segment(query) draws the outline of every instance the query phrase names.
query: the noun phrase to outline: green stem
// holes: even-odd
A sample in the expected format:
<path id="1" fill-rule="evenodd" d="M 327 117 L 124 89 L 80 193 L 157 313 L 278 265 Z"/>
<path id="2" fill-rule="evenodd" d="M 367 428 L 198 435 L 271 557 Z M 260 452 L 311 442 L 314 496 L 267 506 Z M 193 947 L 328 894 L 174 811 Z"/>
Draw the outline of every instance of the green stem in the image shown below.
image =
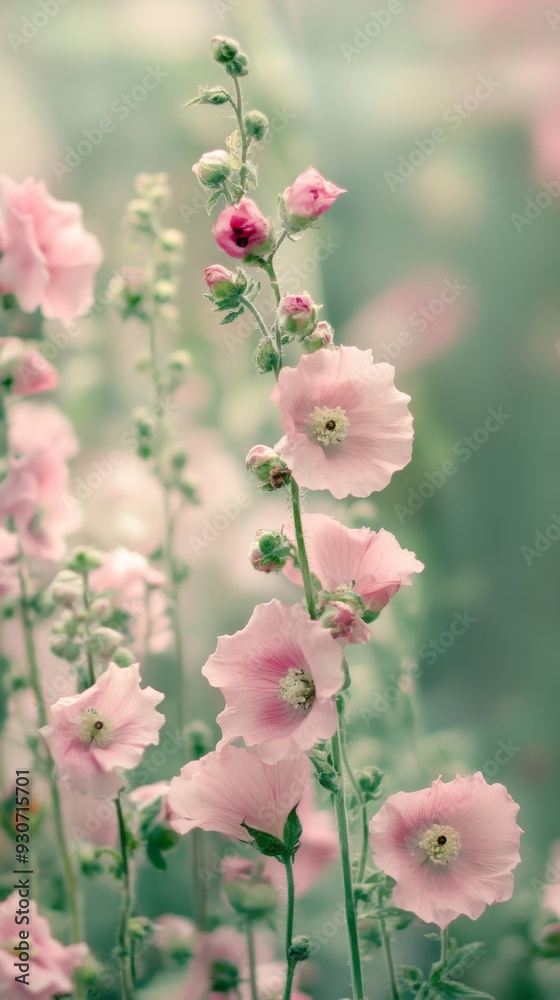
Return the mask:
<path id="1" fill-rule="evenodd" d="M 192 871 L 192 876 L 194 888 L 196 920 L 199 931 L 204 931 L 206 927 L 206 896 L 200 874 L 203 867 L 202 860 L 203 845 L 202 832 L 200 829 L 196 828 L 191 831 L 190 840 L 192 851 L 191 855 Z"/>
<path id="2" fill-rule="evenodd" d="M 49 754 L 49 773 L 54 823 L 60 857 L 64 874 L 66 893 L 70 914 L 72 939 L 73 943 L 81 943 L 84 939 L 80 907 L 78 899 L 77 881 L 67 841 L 59 790 L 54 772 L 54 764 Z M 29 612 L 29 600 L 23 566 L 23 553 L 19 545 L 18 570 L 21 616 L 29 675 L 37 706 L 37 711 L 40 729 L 47 724 L 47 713 L 42 691 L 33 632 L 33 624 Z M 84 996 L 83 989 L 80 985 L 77 989 L 77 998 Z"/>
<path id="3" fill-rule="evenodd" d="M 8 431 L 7 416 L 5 402 L 5 396 L 4 391 L 0 388 L 0 477 L 2 473 L 2 460 L 7 459 L 9 452 Z"/>
<path id="4" fill-rule="evenodd" d="M 254 928 L 252 920 L 248 918 L 246 925 L 247 947 L 248 951 L 249 971 L 251 996 L 251 1000 L 259 1000 L 256 973 L 256 956 L 255 947 Z"/>
<path id="5" fill-rule="evenodd" d="M 339 781 L 339 788 L 334 797 L 338 825 L 344 889 L 346 922 L 350 953 L 353 1000 L 364 1000 L 362 969 L 353 881 L 351 868 L 350 847 L 343 761 L 341 748 L 344 741 L 344 699 L 340 695 L 335 698 L 337 713 L 337 730 L 332 739 L 332 752 L 333 762 Z"/>
<path id="6" fill-rule="evenodd" d="M 235 112 L 237 118 L 239 135 L 241 144 L 241 164 L 243 168 L 247 160 L 247 138 L 243 121 L 243 107 L 241 90 L 238 77 L 234 76 L 233 78 L 236 96 Z M 241 186 L 244 193 L 246 185 L 246 178 L 242 170 L 241 181 Z"/>
<path id="7" fill-rule="evenodd" d="M 399 993 L 394 962 L 392 952 L 391 939 L 387 929 L 385 918 L 381 915 L 380 920 L 380 927 L 386 958 L 391 989 L 391 996 L 392 1000 L 399 1000 Z M 384 904 L 381 895 L 379 901 L 380 907 Z"/>
<path id="8" fill-rule="evenodd" d="M 268 339 L 272 339 L 261 315 L 251 301 L 244 296 L 240 296 L 239 302 L 243 304 L 248 311 L 252 313 L 258 324 L 261 333 Z"/>
<path id="9" fill-rule="evenodd" d="M 132 900 L 126 826 L 122 809 L 120 797 L 116 797 L 115 802 L 118 822 L 122 869 L 123 891 L 123 902 L 122 911 L 118 934 L 119 958 L 121 973 L 122 996 L 123 1000 L 133 1000 L 134 994 L 134 986 L 132 974 L 132 955 L 129 929 L 129 925 L 132 909 Z"/>
<path id="10" fill-rule="evenodd" d="M 300 493 L 299 488 L 292 476 L 291 483 L 291 491 L 293 514 L 294 527 L 296 538 L 299 565 L 302 575 L 307 606 L 310 617 L 313 619 L 317 618 L 314 589 L 307 555 L 303 530 Z"/>
<path id="11" fill-rule="evenodd" d="M 363 798 L 362 791 L 350 765 L 345 740 L 341 745 L 341 750 L 344 764 L 357 798 L 359 810 L 361 833 L 361 846 L 359 866 L 356 880 L 357 884 L 362 883 L 365 875 L 368 854 L 369 840 L 367 805 Z"/>
<path id="12" fill-rule="evenodd" d="M 292 860 L 287 858 L 284 863 L 285 865 L 287 885 L 287 905 L 286 928 L 286 950 L 287 972 L 283 1000 L 290 1000 L 296 964 L 291 955 L 291 951 L 293 935 L 295 907 L 295 889 Z"/>
<path id="13" fill-rule="evenodd" d="M 90 686 L 94 685 L 96 681 L 93 654 L 88 641 L 91 638 L 87 614 L 90 608 L 90 598 L 87 572 L 82 574 L 83 588 L 83 601 L 86 614 L 85 628 L 86 636 L 86 653 L 88 678 Z"/>
<path id="14" fill-rule="evenodd" d="M 447 927 L 441 929 L 440 939 L 441 941 L 441 951 L 440 960 L 443 964 L 446 960 L 447 956 L 449 940 L 449 932 Z"/>

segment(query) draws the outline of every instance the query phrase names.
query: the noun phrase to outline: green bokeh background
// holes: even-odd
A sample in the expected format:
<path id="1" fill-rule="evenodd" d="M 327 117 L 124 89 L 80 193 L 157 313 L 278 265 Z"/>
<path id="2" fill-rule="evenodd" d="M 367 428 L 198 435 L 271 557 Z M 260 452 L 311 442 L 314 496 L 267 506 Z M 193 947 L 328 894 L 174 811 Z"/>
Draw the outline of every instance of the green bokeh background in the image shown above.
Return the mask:
<path id="1" fill-rule="evenodd" d="M 533 122 L 559 81 L 538 82 L 544 62 L 559 56 L 543 3 L 511 12 L 502 21 L 461 14 L 462 4 L 407 2 L 362 50 L 354 40 L 371 18 L 372 5 L 348 0 L 344 4 L 271 0 L 163 0 L 71 0 L 21 46 L 12 37 L 41 7 L 31 0 L 3 0 L 1 14 L 0 112 L 4 171 L 19 180 L 28 174 L 44 178 L 54 196 L 81 202 L 87 226 L 99 236 L 106 254 L 98 289 L 105 290 L 115 269 L 140 257 L 119 226 L 137 171 L 167 171 L 173 192 L 167 223 L 185 231 L 187 241 L 181 293 L 182 344 L 193 354 L 195 368 L 177 422 L 202 483 L 204 505 L 195 526 L 184 524 L 184 554 L 189 557 L 207 519 L 245 490 L 251 505 L 195 557 L 182 611 L 187 637 L 192 714 L 211 721 L 222 702 L 197 674 L 219 633 L 242 627 L 256 601 L 296 595 L 283 581 L 252 579 L 239 564 L 257 526 L 282 523 L 283 503 L 258 496 L 244 478 L 243 456 L 255 441 L 275 442 L 279 430 L 267 383 L 251 369 L 252 338 L 229 347 L 203 296 L 202 267 L 223 257 L 216 252 L 191 165 L 205 150 L 220 147 L 233 125 L 213 108 L 182 109 L 199 84 L 223 82 L 207 51 L 214 33 L 235 34 L 250 56 L 247 102 L 269 114 L 276 131 L 256 156 L 262 169 L 258 203 L 272 215 L 277 193 L 311 162 L 349 192 L 323 220 L 319 237 L 337 248 L 317 267 L 313 234 L 281 253 L 281 270 L 297 260 L 340 341 L 359 329 L 360 347 L 388 342 L 405 329 L 421 355 L 421 336 L 405 320 L 386 336 L 376 315 L 354 318 L 391 287 L 418 273 L 464 281 L 469 306 L 446 346 L 414 365 L 404 349 L 395 360 L 398 386 L 411 394 L 416 433 L 413 461 L 372 504 L 344 504 L 347 523 L 383 524 L 427 564 L 422 579 L 380 619 L 373 647 L 354 649 L 353 759 L 387 767 L 386 791 L 423 787 L 432 777 L 481 769 L 493 780 L 503 781 L 521 806 L 520 821 L 525 833 L 513 901 L 487 911 L 475 928 L 466 918 L 457 922 L 457 937 L 487 941 L 486 956 L 468 973 L 469 981 L 501 1000 L 554 1000 L 560 992 L 560 973 L 555 963 L 530 963 L 531 941 L 542 921 L 534 880 L 542 879 L 552 842 L 560 835 L 559 795 L 558 542 L 533 558 L 522 553 L 560 512 L 558 458 L 558 207 L 553 205 L 519 233 L 510 217 L 541 189 L 534 158 Z M 114 448 L 146 390 L 131 364 L 144 333 L 122 328 L 114 309 L 100 307 L 59 354 L 63 383 L 57 400 L 75 423 L 83 445 L 72 476 L 83 477 Z M 502 86 L 392 193 L 384 174 L 443 122 L 446 109 L 472 92 L 480 75 L 493 73 Z M 184 844 L 164 874 L 142 870 L 138 886 L 138 913 L 192 912 Z M 455 454 L 452 447 L 501 407 L 510 418 L 412 513 L 401 514 L 412 493 Z M 340 930 L 318 954 L 316 983 L 308 988 L 318 1000 L 335 1000 L 347 994 L 344 933 Z M 109 480 L 83 506 L 83 537 L 108 547 L 120 541 Z M 88 887 L 87 921 L 97 956 L 106 958 L 112 946 L 114 909 L 110 885 Z M 311 933 L 336 912 L 341 890 L 336 870 L 302 902 L 297 929 Z M 122 122 L 110 105 L 141 82 L 147 67 L 160 67 L 165 78 Z M 57 163 L 109 114 L 116 126 L 75 168 L 61 173 Z M 467 609 L 476 622 L 432 663 L 421 651 Z M 400 936 L 396 954 L 409 964 L 429 962 L 435 948 L 415 926 Z M 173 723 L 172 671 L 166 657 L 152 659 L 149 680 L 167 692 L 166 710 Z M 368 997 L 385 998 L 383 957 L 375 953 L 368 968 Z M 393 699 L 393 677 L 416 661 L 422 676 Z M 145 993 L 158 998 L 173 988 L 161 969 Z M 184 763 L 179 750 L 150 780 L 169 777 Z M 506 764 L 493 766 L 500 741 L 517 748 Z M 309 497 L 307 507 L 336 510 L 327 497 Z M 359 712 L 357 706 L 380 707 L 380 697 L 393 702 L 387 712 Z"/>

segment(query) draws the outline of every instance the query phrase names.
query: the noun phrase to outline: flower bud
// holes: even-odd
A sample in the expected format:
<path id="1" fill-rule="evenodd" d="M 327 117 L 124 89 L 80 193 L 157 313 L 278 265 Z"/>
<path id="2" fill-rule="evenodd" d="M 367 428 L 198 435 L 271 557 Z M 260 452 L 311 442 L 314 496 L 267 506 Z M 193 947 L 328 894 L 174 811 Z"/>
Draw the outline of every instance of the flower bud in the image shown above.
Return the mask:
<path id="1" fill-rule="evenodd" d="M 49 648 L 54 655 L 71 663 L 75 662 L 81 656 L 81 646 L 70 638 L 64 635 L 53 635 L 49 640 Z"/>
<path id="2" fill-rule="evenodd" d="M 192 956 L 196 942 L 196 929 L 193 923 L 186 918 L 172 914 L 165 914 L 154 921 L 154 942 L 157 948 L 178 962 L 183 964 Z"/>
<path id="3" fill-rule="evenodd" d="M 172 299 L 176 291 L 174 283 L 165 279 L 161 279 L 156 281 L 153 288 L 153 296 L 155 301 L 159 303 L 167 303 Z"/>
<path id="4" fill-rule="evenodd" d="M 269 130 L 269 123 L 267 117 L 261 112 L 257 110 L 252 110 L 247 113 L 244 118 L 244 124 L 247 135 L 254 140 L 259 141 L 263 140 L 266 136 Z"/>
<path id="5" fill-rule="evenodd" d="M 223 888 L 228 901 L 235 911 L 250 919 L 262 919 L 276 910 L 278 903 L 278 893 L 271 881 L 262 876 L 262 863 L 253 863 L 241 858 L 235 858 L 230 856 L 223 859 L 221 867 L 224 881 Z"/>
<path id="6" fill-rule="evenodd" d="M 292 553 L 292 545 L 285 535 L 279 531 L 267 531 L 259 529 L 249 551 L 249 559 L 255 569 L 266 573 L 271 572 L 278 572 L 283 569 Z"/>
<path id="7" fill-rule="evenodd" d="M 132 415 L 134 424 L 139 436 L 149 438 L 153 432 L 155 427 L 155 423 L 153 418 L 146 407 L 136 407 Z"/>
<path id="8" fill-rule="evenodd" d="M 324 320 L 318 323 L 313 332 L 302 340 L 302 347 L 305 353 L 311 354 L 321 349 L 329 349 L 333 347 L 334 341 L 334 331 L 331 325 Z"/>
<path id="9" fill-rule="evenodd" d="M 204 281 L 216 299 L 227 297 L 236 291 L 235 278 L 231 271 L 221 265 L 211 265 L 204 270 Z"/>
<path id="10" fill-rule="evenodd" d="M 289 950 L 289 957 L 292 961 L 299 962 L 307 960 L 310 954 L 310 942 L 308 937 L 300 935 L 293 938 Z"/>
<path id="11" fill-rule="evenodd" d="M 356 777 L 365 800 L 369 802 L 379 797 L 381 784 L 384 777 L 384 772 L 375 766 L 371 765 L 360 769 L 356 772 Z"/>
<path id="12" fill-rule="evenodd" d="M 246 465 L 261 485 L 261 488 L 266 491 L 272 491 L 280 488 L 290 482 L 291 473 L 285 461 L 271 449 L 263 445 L 256 445 L 251 449 L 246 457 Z"/>
<path id="13" fill-rule="evenodd" d="M 170 193 L 167 173 L 160 172 L 155 174 L 141 173 L 136 176 L 135 181 L 135 188 L 137 192 L 141 197 L 149 200 L 154 203 L 159 203 L 168 197 Z"/>
<path id="14" fill-rule="evenodd" d="M 338 197 L 346 191 L 322 177 L 320 173 L 311 166 L 298 176 L 292 184 L 282 193 L 280 207 L 285 227 L 289 232 L 296 233 L 308 228 L 318 216 L 329 210 Z"/>
<path id="15" fill-rule="evenodd" d="M 48 589 L 48 596 L 56 603 L 71 608 L 77 601 L 81 601 L 83 594 L 83 585 L 81 577 L 75 572 L 68 570 L 61 570 L 54 578 Z"/>
<path id="16" fill-rule="evenodd" d="M 192 365 L 192 357 L 188 351 L 184 350 L 176 350 L 168 357 L 168 367 L 174 372 L 181 373 L 189 369 Z"/>
<path id="17" fill-rule="evenodd" d="M 82 575 L 91 571 L 101 566 L 103 562 L 103 558 L 102 554 L 92 548 L 80 547 L 75 549 L 66 562 L 66 568 L 74 572 Z"/>
<path id="18" fill-rule="evenodd" d="M 86 648 L 93 654 L 105 659 L 111 659 L 114 654 L 121 644 L 123 639 L 122 634 L 111 628 L 104 626 L 100 626 L 90 633 L 90 635 L 86 642 Z"/>
<path id="19" fill-rule="evenodd" d="M 141 230 L 150 230 L 151 226 L 152 212 L 152 204 L 147 199 L 141 198 L 133 199 L 127 204 L 125 212 L 125 222 L 132 226 Z"/>
<path id="20" fill-rule="evenodd" d="M 216 36 L 212 40 L 211 47 L 214 60 L 221 64 L 227 64 L 241 53 L 241 48 L 238 42 L 234 39 L 223 36 Z"/>
<path id="21" fill-rule="evenodd" d="M 132 652 L 125 647 L 119 646 L 114 652 L 112 656 L 112 660 L 118 667 L 125 668 L 130 666 L 136 662 L 136 657 Z"/>
<path id="22" fill-rule="evenodd" d="M 169 228 L 163 231 L 159 236 L 159 242 L 162 249 L 169 253 L 177 253 L 183 248 L 184 242 L 184 234 L 178 230 Z"/>
<path id="23" fill-rule="evenodd" d="M 214 748 L 215 744 L 215 740 L 209 727 L 202 720 L 195 720 L 186 727 L 185 732 L 185 736 L 188 749 L 188 755 L 191 759 L 198 760 L 204 756 Z"/>
<path id="24" fill-rule="evenodd" d="M 253 355 L 253 360 L 257 369 L 260 374 L 265 374 L 275 370 L 278 362 L 278 354 L 276 349 L 270 338 L 263 336 L 258 343 Z"/>
<path id="25" fill-rule="evenodd" d="M 302 293 L 286 295 L 281 301 L 278 308 L 278 324 L 281 330 L 286 333 L 304 337 L 312 333 L 316 326 L 316 312 L 318 308 L 307 291 Z"/>
<path id="26" fill-rule="evenodd" d="M 357 643 L 370 641 L 370 632 L 353 605 L 337 601 L 328 601 L 325 606 L 320 620 L 324 627 L 329 629 L 333 638 L 342 640 L 346 643 Z"/>
<path id="27" fill-rule="evenodd" d="M 227 151 L 218 149 L 204 154 L 197 163 L 193 165 L 192 169 L 202 184 L 208 187 L 218 187 L 227 179 L 231 172 L 230 158 Z"/>

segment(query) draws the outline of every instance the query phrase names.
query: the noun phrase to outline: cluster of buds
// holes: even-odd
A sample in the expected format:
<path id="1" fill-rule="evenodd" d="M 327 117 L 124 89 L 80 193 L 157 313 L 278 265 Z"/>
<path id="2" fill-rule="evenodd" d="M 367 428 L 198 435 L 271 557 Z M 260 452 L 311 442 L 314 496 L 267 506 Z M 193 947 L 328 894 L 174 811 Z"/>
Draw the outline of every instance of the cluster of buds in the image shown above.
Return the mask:
<path id="1" fill-rule="evenodd" d="M 279 305 L 276 322 L 282 336 L 282 343 L 285 344 L 296 338 L 299 341 L 304 352 L 309 354 L 324 348 L 331 349 L 334 345 L 334 331 L 331 325 L 325 321 L 317 322 L 317 312 L 322 307 L 314 303 L 308 292 L 297 294 L 291 294 L 284 296 Z"/>
<path id="2" fill-rule="evenodd" d="M 238 42 L 234 39 L 222 36 L 217 36 L 212 40 L 211 47 L 213 56 L 216 62 L 222 65 L 228 74 L 233 77 L 240 77 L 248 74 L 248 59 L 241 49 Z"/>
<path id="3" fill-rule="evenodd" d="M 272 572 L 278 572 L 282 570 L 293 553 L 293 545 L 282 531 L 267 531 L 260 529 L 257 533 L 249 551 L 249 558 L 251 563 L 256 570 L 267 573 Z"/>
<path id="4" fill-rule="evenodd" d="M 291 472 L 286 463 L 274 450 L 264 445 L 255 445 L 248 453 L 245 460 L 247 469 L 252 473 L 262 490 L 266 492 L 272 492 L 290 483 L 291 477 Z"/>
<path id="5" fill-rule="evenodd" d="M 199 504 L 198 483 L 196 478 L 187 471 L 188 455 L 184 448 L 179 443 L 170 443 L 161 451 L 158 467 L 162 483 L 167 490 L 177 490 L 185 499 L 194 504 Z"/>
<path id="6" fill-rule="evenodd" d="M 320 619 L 323 625 L 330 630 L 334 638 L 353 643 L 369 642 L 370 634 L 367 625 L 376 619 L 379 613 L 367 610 L 362 597 L 348 586 L 341 586 L 330 592 L 321 591 L 318 596 L 319 607 L 321 612 Z"/>

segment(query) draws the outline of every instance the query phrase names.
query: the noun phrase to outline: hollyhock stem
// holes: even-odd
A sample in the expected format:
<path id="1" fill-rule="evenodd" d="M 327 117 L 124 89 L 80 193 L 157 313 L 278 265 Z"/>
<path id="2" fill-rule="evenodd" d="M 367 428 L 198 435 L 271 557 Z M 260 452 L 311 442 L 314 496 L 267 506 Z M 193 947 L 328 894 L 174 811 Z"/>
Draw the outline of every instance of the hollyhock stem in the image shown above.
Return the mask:
<path id="1" fill-rule="evenodd" d="M 134 985 L 132 975 L 132 960 L 129 928 L 132 906 L 132 901 L 126 825 L 124 818 L 120 797 L 116 796 L 115 803 L 118 822 L 122 869 L 123 889 L 123 905 L 118 934 L 119 956 L 123 1000 L 133 1000 L 134 994 Z"/>
<path id="2" fill-rule="evenodd" d="M 386 958 L 389 976 L 391 991 L 391 996 L 392 1000 L 399 1000 L 399 993 L 392 951 L 391 939 L 389 935 L 384 917 L 380 916 L 380 927 Z M 383 906 L 383 900 L 380 893 L 379 902 L 380 906 Z"/>
<path id="3" fill-rule="evenodd" d="M 305 545 L 301 509 L 301 501 L 299 488 L 292 476 L 291 483 L 291 491 L 294 526 L 298 555 L 299 566 L 302 574 L 307 605 L 309 614 L 312 619 L 317 619 L 317 614 L 313 584 Z"/>
<path id="4" fill-rule="evenodd" d="M 53 764 L 49 753 L 51 795 L 53 807 L 53 816 L 57 840 L 64 874 L 67 898 L 70 914 L 72 937 L 73 943 L 83 942 L 83 933 L 76 878 L 72 861 L 66 838 L 60 795 L 53 769 Z M 20 600 L 21 616 L 29 675 L 37 706 L 39 727 L 44 727 L 47 723 L 47 714 L 41 686 L 39 670 L 33 633 L 33 623 L 29 614 L 29 600 L 23 567 L 24 556 L 20 545 L 18 551 L 18 575 L 20 591 Z M 79 986 L 78 999 L 83 995 L 83 990 Z"/>
<path id="5" fill-rule="evenodd" d="M 249 299 L 244 296 L 240 296 L 239 302 L 243 304 L 253 316 L 257 322 L 261 333 L 268 339 L 272 339 L 260 313 Z"/>
<path id="6" fill-rule="evenodd" d="M 7 417 L 4 392 L 0 388 L 0 460 L 8 456 L 9 449 L 8 442 L 8 432 Z M 0 475 L 2 471 L 0 467 Z"/>
<path id="7" fill-rule="evenodd" d="M 237 119 L 239 135 L 241 144 L 241 162 L 243 168 L 245 166 L 247 158 L 247 138 L 243 121 L 243 104 L 241 90 L 238 77 L 233 75 L 236 97 L 235 111 Z M 241 184 L 243 193 L 246 187 L 246 180 L 242 171 Z"/>
<path id="8" fill-rule="evenodd" d="M 447 926 L 446 928 L 442 928 L 440 936 L 441 940 L 441 953 L 440 960 L 443 964 L 446 960 L 447 956 L 449 940 L 449 934 Z"/>
<path id="9" fill-rule="evenodd" d="M 296 964 L 291 954 L 294 922 L 295 904 L 295 887 L 293 871 L 292 860 L 288 858 L 284 862 L 286 874 L 287 886 L 287 906 L 286 929 L 286 948 L 287 970 L 285 987 L 283 1000 L 290 1000 Z"/>
<path id="10" fill-rule="evenodd" d="M 87 572 L 82 574 L 83 590 L 83 600 L 86 617 L 85 629 L 86 633 L 86 640 L 90 639 L 89 625 L 87 621 L 87 614 L 90 608 L 90 596 L 88 578 Z M 93 686 L 96 681 L 93 654 L 88 641 L 86 641 L 86 651 L 88 678 L 89 685 Z"/>
<path id="11" fill-rule="evenodd" d="M 351 767 L 345 742 L 343 742 L 341 747 L 344 764 L 348 775 L 355 792 L 359 809 L 361 833 L 361 845 L 359 866 L 356 880 L 357 884 L 363 883 L 367 862 L 369 842 L 368 839 L 368 828 L 367 805 L 364 800 L 361 789 Z"/>
<path id="12" fill-rule="evenodd" d="M 340 695 L 334 698 L 337 710 L 337 730 L 332 739 L 332 752 L 333 764 L 339 780 L 339 788 L 334 797 L 338 825 L 344 888 L 346 921 L 350 952 L 353 996 L 353 1000 L 364 1000 L 362 969 L 353 881 L 351 867 L 350 844 L 346 801 L 342 746 L 344 742 L 344 699 Z"/>
<path id="13" fill-rule="evenodd" d="M 258 995 L 258 991 L 256 975 L 256 955 L 255 950 L 254 927 L 252 920 L 248 919 L 246 925 L 247 946 L 248 950 L 250 984 L 251 996 L 251 1000 L 259 1000 Z"/>

